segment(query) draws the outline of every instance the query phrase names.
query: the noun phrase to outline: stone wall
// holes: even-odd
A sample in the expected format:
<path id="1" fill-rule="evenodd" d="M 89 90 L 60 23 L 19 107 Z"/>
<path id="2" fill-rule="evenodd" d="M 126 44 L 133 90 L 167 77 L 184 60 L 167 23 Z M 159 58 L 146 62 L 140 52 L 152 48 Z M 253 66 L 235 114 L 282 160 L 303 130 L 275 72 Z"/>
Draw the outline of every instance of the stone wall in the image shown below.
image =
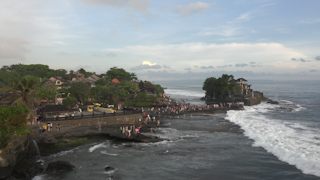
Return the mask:
<path id="1" fill-rule="evenodd" d="M 141 114 L 132 114 L 130 115 L 122 115 L 103 117 L 99 117 L 87 119 L 76 119 L 72 120 L 56 121 L 52 121 L 53 125 L 54 126 L 56 126 L 59 122 L 60 126 L 72 126 L 74 126 L 72 127 L 86 126 L 108 125 L 125 124 L 138 124 L 140 117 L 142 120 L 143 115 Z"/>

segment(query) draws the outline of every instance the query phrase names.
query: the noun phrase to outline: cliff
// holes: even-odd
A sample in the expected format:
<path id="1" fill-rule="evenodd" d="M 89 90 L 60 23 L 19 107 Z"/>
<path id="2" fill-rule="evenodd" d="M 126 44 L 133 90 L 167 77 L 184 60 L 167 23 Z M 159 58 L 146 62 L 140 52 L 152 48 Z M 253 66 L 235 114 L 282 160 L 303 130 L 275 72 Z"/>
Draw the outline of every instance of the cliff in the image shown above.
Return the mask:
<path id="1" fill-rule="evenodd" d="M 6 148 L 0 150 L 0 179 L 4 179 L 10 176 L 13 172 L 16 165 L 20 163 L 28 154 L 31 154 L 35 152 L 35 147 L 32 141 L 33 134 L 27 134 L 22 136 L 14 135 L 12 136 L 11 140 Z M 17 171 L 16 173 L 21 173 Z"/>

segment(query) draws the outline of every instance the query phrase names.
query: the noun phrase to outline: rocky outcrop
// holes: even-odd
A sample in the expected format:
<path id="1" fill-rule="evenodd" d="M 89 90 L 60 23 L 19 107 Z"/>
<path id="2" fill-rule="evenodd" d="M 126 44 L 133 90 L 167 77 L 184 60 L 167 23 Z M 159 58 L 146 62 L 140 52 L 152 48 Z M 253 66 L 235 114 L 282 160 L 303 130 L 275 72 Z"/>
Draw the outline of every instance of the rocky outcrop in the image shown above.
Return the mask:
<path id="1" fill-rule="evenodd" d="M 57 161 L 49 163 L 47 168 L 46 171 L 47 174 L 59 174 L 68 172 L 74 170 L 75 166 L 69 163 L 70 162 L 62 161 Z"/>
<path id="2" fill-rule="evenodd" d="M 109 166 L 108 165 L 105 169 L 106 172 L 107 170 L 107 172 L 115 170 L 113 167 Z"/>
<path id="3" fill-rule="evenodd" d="M 274 104 L 279 104 L 279 102 L 277 101 L 273 101 L 275 100 L 268 99 L 267 103 Z"/>
<path id="4" fill-rule="evenodd" d="M 27 155 L 29 151 L 31 146 L 33 145 L 31 142 L 32 135 L 28 134 L 23 136 L 13 135 L 10 142 L 8 144 L 6 148 L 0 150 L 0 179 L 3 179 L 9 177 L 13 171 L 17 163 L 23 159 Z"/>

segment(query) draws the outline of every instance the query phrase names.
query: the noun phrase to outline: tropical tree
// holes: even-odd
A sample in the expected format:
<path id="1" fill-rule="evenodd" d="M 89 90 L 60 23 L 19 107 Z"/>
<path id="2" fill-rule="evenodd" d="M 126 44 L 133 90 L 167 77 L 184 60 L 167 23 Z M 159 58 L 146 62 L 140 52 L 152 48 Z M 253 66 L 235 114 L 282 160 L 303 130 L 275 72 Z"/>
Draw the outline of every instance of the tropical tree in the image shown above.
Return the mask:
<path id="1" fill-rule="evenodd" d="M 0 149 L 5 148 L 10 139 L 11 136 L 15 133 L 19 135 L 26 134 L 24 133 L 29 133 L 32 131 L 26 126 L 26 122 L 30 120 L 27 118 L 31 109 L 28 108 L 24 105 L 21 106 L 1 106 L 0 109 Z"/>
<path id="2" fill-rule="evenodd" d="M 164 88 L 160 85 L 154 85 L 154 89 L 157 94 L 164 93 Z"/>
<path id="3" fill-rule="evenodd" d="M 19 98 L 13 103 L 18 104 L 22 104 L 26 105 L 30 108 L 32 108 L 38 105 L 39 104 L 39 100 L 33 96 L 33 95 L 35 88 L 39 86 L 39 84 L 35 77 L 27 76 L 23 78 L 20 81 L 12 80 L 12 90 L 18 94 L 19 96 Z"/>
<path id="4" fill-rule="evenodd" d="M 109 82 L 104 78 L 100 78 L 102 79 L 97 80 L 94 84 L 97 86 L 104 86 Z"/>
<path id="5" fill-rule="evenodd" d="M 54 85 L 50 84 L 51 85 L 42 85 L 35 89 L 33 95 L 36 98 L 40 100 L 54 100 L 55 96 L 57 93 L 56 87 Z"/>
<path id="6" fill-rule="evenodd" d="M 203 88 L 206 92 L 206 97 L 210 98 L 211 99 L 216 98 L 220 98 L 224 96 L 224 95 L 231 94 L 239 89 L 239 87 L 236 83 L 232 82 L 229 81 L 234 78 L 233 75 L 223 74 L 222 76 L 217 79 L 214 77 L 207 78 L 204 83 Z"/>
<path id="7" fill-rule="evenodd" d="M 64 100 L 63 98 L 62 104 L 67 107 L 70 108 L 71 108 L 76 105 L 78 101 L 77 100 L 76 98 L 68 96 L 68 98 L 67 96 Z"/>
<path id="8" fill-rule="evenodd" d="M 90 89 L 89 85 L 86 84 L 86 83 L 79 81 L 81 82 L 76 82 L 72 83 L 70 89 L 71 95 L 81 101 L 82 103 L 83 104 L 88 97 L 90 93 Z"/>
<path id="9" fill-rule="evenodd" d="M 130 73 L 126 71 L 122 68 L 112 67 L 111 69 L 110 67 L 110 71 L 109 69 L 106 74 L 109 81 L 115 78 L 117 78 L 120 82 L 125 81 L 133 81 L 137 80 L 136 74 L 134 73 Z"/>

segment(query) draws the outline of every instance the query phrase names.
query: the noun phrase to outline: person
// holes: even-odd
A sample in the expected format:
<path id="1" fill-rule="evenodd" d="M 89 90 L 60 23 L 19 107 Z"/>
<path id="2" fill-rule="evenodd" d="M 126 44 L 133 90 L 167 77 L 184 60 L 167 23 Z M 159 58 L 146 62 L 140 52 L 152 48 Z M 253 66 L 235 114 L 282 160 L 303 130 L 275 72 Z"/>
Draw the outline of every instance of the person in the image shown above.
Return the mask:
<path id="1" fill-rule="evenodd" d="M 47 125 L 45 124 L 43 124 L 43 128 L 42 129 L 44 130 L 42 130 L 45 134 L 47 127 Z"/>
<path id="2" fill-rule="evenodd" d="M 99 123 L 98 128 L 99 133 L 101 130 L 101 125 Z"/>
<path id="3" fill-rule="evenodd" d="M 60 131 L 60 124 L 58 124 L 58 131 Z"/>
<path id="4" fill-rule="evenodd" d="M 41 136 L 41 134 L 42 130 L 40 126 L 39 127 L 39 136 Z"/>

